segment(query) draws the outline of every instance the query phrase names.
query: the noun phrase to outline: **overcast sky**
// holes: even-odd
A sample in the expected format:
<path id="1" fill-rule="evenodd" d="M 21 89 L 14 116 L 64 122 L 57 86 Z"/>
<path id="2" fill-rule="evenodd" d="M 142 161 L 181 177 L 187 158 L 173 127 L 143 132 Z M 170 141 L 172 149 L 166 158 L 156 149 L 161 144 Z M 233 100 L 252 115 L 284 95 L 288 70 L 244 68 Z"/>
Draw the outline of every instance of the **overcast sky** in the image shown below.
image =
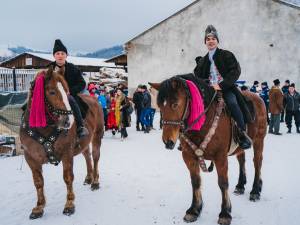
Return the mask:
<path id="1" fill-rule="evenodd" d="M 194 1 L 195 0 L 53 0 L 49 1 L 43 0 L 1 0 L 0 15 L 0 45 L 16 45 L 23 46 L 39 50 L 44 50 L 51 51 L 55 38 L 60 38 L 71 52 L 89 52 L 118 44 L 122 44 L 128 40 L 176 12 Z"/>

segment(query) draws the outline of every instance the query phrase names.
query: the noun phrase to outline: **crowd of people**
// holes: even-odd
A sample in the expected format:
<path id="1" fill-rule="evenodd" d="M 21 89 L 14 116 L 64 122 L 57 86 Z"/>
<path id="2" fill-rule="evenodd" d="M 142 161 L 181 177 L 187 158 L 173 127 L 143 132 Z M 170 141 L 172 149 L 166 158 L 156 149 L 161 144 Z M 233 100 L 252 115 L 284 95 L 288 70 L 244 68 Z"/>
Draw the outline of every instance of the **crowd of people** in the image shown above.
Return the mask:
<path id="1" fill-rule="evenodd" d="M 133 95 L 133 98 L 129 98 L 127 88 L 121 84 L 109 91 L 106 86 L 93 83 L 90 83 L 87 88 L 88 94 L 93 97 L 97 98 L 98 102 L 102 107 L 103 111 L 105 126 L 105 130 L 111 130 L 112 134 L 114 135 L 119 132 L 121 133 L 121 140 L 128 138 L 128 133 L 126 128 L 131 126 L 131 115 L 134 110 L 136 114 L 136 131 L 142 131 L 145 133 L 149 133 L 153 127 L 153 123 L 154 117 L 156 110 L 156 93 L 151 87 L 148 91 L 147 85 L 139 85 Z"/>
<path id="2" fill-rule="evenodd" d="M 107 86 L 90 83 L 87 89 L 90 95 L 98 99 L 98 103 L 102 106 L 104 118 L 105 126 L 105 130 L 111 130 L 113 135 L 120 131 L 122 141 L 128 137 L 127 127 L 130 127 L 131 123 L 131 114 L 133 110 L 132 104 L 130 100 L 127 96 L 127 88 L 120 84 L 115 89 L 108 90 Z"/>
<path id="3" fill-rule="evenodd" d="M 267 118 L 269 126 L 269 134 L 281 135 L 280 130 L 280 122 L 285 122 L 288 129 L 287 133 L 292 133 L 292 120 L 294 119 L 296 131 L 298 133 L 300 133 L 300 95 L 296 90 L 295 83 L 291 83 L 290 80 L 286 80 L 283 86 L 281 88 L 279 79 L 275 79 L 273 82 L 273 85 L 270 90 L 267 82 L 262 82 L 260 85 L 259 81 L 254 81 L 253 85 L 250 89 L 250 91 L 259 95 L 263 100 L 266 106 L 268 114 Z"/>

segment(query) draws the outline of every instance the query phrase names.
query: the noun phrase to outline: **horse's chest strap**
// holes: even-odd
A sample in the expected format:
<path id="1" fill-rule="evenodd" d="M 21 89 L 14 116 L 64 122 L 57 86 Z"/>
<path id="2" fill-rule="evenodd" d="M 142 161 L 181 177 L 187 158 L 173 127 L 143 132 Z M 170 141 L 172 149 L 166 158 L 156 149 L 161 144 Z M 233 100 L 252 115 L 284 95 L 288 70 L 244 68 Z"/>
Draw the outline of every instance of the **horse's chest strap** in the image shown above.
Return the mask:
<path id="1" fill-rule="evenodd" d="M 54 129 L 48 137 L 46 137 L 42 135 L 37 131 L 31 129 L 24 124 L 26 123 L 23 123 L 23 127 L 26 131 L 28 135 L 40 144 L 42 145 L 46 153 L 48 159 L 50 163 L 56 166 L 60 163 L 60 159 L 55 155 L 54 150 L 54 144 L 61 133 L 61 130 L 59 129 Z"/>
<path id="2" fill-rule="evenodd" d="M 200 147 L 197 146 L 183 133 L 180 134 L 180 139 L 186 142 L 190 147 L 193 151 L 196 156 L 197 156 L 199 160 L 199 164 L 203 172 L 209 172 L 205 163 L 203 155 L 204 155 L 206 149 L 208 144 L 211 140 L 215 133 L 216 129 L 218 125 L 221 114 L 224 107 L 224 100 L 220 94 L 219 93 L 218 100 L 218 104 L 217 106 L 215 115 L 211 126 L 209 130 L 205 136 L 204 140 L 202 142 L 199 146 Z"/>

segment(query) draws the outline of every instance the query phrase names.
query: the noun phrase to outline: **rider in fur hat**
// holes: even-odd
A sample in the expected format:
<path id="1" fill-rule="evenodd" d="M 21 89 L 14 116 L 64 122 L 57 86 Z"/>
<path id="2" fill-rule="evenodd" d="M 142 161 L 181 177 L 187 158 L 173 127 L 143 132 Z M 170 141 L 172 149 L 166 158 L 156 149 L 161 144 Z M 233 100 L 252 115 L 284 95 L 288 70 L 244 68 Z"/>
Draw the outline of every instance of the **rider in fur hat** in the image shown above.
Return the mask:
<path id="1" fill-rule="evenodd" d="M 239 144 L 242 149 L 247 149 L 251 147 L 251 142 L 250 138 L 246 135 L 246 127 L 245 122 L 248 122 L 246 117 L 244 119 L 243 110 L 238 103 L 243 99 L 240 92 L 234 84 L 238 79 L 241 73 L 241 68 L 233 53 L 229 51 L 218 48 L 219 40 L 218 33 L 216 29 L 213 25 L 210 25 L 206 28 L 205 33 L 204 42 L 208 49 L 208 53 L 203 57 L 197 57 L 196 60 L 197 65 L 194 71 L 195 76 L 202 79 L 208 80 L 210 84 L 215 90 L 219 91 L 221 90 L 223 94 L 223 97 L 227 105 L 231 112 L 232 116 L 236 122 L 240 130 Z"/>
<path id="2" fill-rule="evenodd" d="M 68 99 L 71 107 L 73 111 L 77 126 L 77 134 L 80 139 L 88 135 L 89 133 L 87 129 L 83 123 L 83 117 L 80 108 L 82 108 L 83 113 L 86 109 L 86 105 L 77 94 L 84 90 L 86 86 L 85 80 L 84 80 L 80 71 L 77 67 L 70 63 L 66 61 L 68 54 L 67 48 L 63 44 L 60 39 L 56 39 L 54 45 L 53 50 L 53 54 L 55 61 L 49 65 L 51 65 L 56 69 L 63 68 L 65 72 L 63 73 L 64 77 L 67 82 L 69 87 L 70 93 L 68 93 Z"/>

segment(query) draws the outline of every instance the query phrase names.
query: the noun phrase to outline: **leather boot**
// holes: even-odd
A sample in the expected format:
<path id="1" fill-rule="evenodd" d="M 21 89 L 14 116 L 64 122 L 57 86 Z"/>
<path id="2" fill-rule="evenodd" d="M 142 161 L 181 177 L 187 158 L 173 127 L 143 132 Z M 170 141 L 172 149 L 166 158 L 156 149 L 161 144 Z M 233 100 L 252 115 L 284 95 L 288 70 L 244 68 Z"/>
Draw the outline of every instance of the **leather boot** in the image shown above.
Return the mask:
<path id="1" fill-rule="evenodd" d="M 77 135 L 79 138 L 83 138 L 89 135 L 89 132 L 87 128 L 83 126 L 79 126 L 77 129 Z"/>
<path id="2" fill-rule="evenodd" d="M 239 139 L 238 143 L 239 141 L 239 146 L 243 149 L 245 150 L 251 148 L 252 142 L 251 140 L 246 133 L 246 131 L 240 131 Z"/>

